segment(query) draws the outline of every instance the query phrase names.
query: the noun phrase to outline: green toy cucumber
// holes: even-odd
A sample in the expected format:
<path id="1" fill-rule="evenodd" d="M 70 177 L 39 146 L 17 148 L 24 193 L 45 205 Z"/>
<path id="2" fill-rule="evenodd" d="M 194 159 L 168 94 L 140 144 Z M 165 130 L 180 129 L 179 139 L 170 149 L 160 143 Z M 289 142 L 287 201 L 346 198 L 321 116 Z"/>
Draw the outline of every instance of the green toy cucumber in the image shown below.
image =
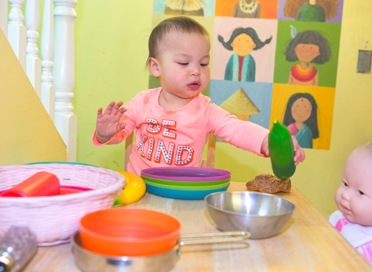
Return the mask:
<path id="1" fill-rule="evenodd" d="M 294 173 L 296 169 L 294 162 L 294 148 L 292 138 L 290 133 L 286 127 L 278 122 L 274 120 L 273 126 L 269 134 L 268 139 L 268 143 L 273 172 L 274 172 L 275 176 L 283 180 L 286 180 L 291 177 Z"/>

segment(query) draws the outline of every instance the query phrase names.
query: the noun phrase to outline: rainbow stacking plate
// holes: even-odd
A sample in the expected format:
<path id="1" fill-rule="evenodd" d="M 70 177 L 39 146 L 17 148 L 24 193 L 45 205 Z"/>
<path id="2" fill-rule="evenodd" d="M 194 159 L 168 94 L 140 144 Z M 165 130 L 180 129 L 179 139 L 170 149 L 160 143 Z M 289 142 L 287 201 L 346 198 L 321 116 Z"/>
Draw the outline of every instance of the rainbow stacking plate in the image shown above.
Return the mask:
<path id="1" fill-rule="evenodd" d="M 166 180 L 150 178 L 143 175 L 141 175 L 141 176 L 145 182 L 154 183 L 156 183 L 156 185 L 181 186 L 186 186 L 186 187 L 190 186 L 197 187 L 202 187 L 206 186 L 219 185 L 226 183 L 230 181 L 230 178 L 216 181 L 203 182 L 197 181 L 199 182 L 191 181 L 180 181 Z M 186 189 L 188 188 L 183 188 Z"/>
<path id="2" fill-rule="evenodd" d="M 158 167 L 156 168 L 150 168 L 142 170 L 141 175 L 146 184 L 147 192 L 160 196 L 169 198 L 191 200 L 202 200 L 209 194 L 217 192 L 226 191 L 230 183 L 231 172 L 219 169 L 196 167 Z"/>
<path id="3" fill-rule="evenodd" d="M 202 190 L 184 190 L 165 188 L 160 187 L 148 184 L 146 184 L 146 188 L 148 192 L 158 196 L 169 198 L 177 199 L 190 200 L 202 200 L 208 195 L 212 193 L 226 191 L 228 187 L 228 186 L 223 187 L 218 189 Z"/>
<path id="4" fill-rule="evenodd" d="M 144 180 L 147 186 L 147 184 L 159 187 L 172 189 L 185 190 L 206 190 L 217 189 L 225 187 L 229 185 L 230 183 L 229 181 L 219 184 L 215 185 L 203 186 L 184 186 L 168 185 L 156 183 L 145 180 Z M 184 183 L 189 184 L 191 183 L 184 182 Z"/>
<path id="5" fill-rule="evenodd" d="M 150 168 L 142 170 L 141 175 L 150 178 L 161 180 L 181 181 L 194 182 L 205 182 L 225 180 L 231 178 L 231 173 L 228 171 L 219 169 L 198 167 L 157 167 L 155 168 Z"/>

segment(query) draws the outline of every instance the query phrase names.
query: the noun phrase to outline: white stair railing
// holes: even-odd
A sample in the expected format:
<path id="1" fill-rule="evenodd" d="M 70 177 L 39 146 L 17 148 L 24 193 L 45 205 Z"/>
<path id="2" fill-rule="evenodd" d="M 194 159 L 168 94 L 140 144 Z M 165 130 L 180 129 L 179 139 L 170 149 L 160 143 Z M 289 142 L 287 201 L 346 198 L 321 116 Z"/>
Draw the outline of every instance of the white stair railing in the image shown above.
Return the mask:
<path id="1" fill-rule="evenodd" d="M 24 3 L 24 0 L 9 0 L 11 8 L 8 18 L 9 19 L 8 28 L 8 40 L 14 51 L 20 63 L 25 71 L 26 65 L 26 28 L 23 24 L 24 17 L 22 13 L 21 9 Z"/>
<path id="2" fill-rule="evenodd" d="M 8 1 L 6 0 L 0 0 L 0 27 L 5 35 L 6 37 L 7 35 L 7 24 L 8 6 Z"/>
<path id="3" fill-rule="evenodd" d="M 73 92 L 75 80 L 74 41 L 74 22 L 77 16 L 75 11 L 75 7 L 77 4 L 77 0 L 54 0 L 55 10 L 54 9 L 55 25 L 55 50 L 53 76 L 55 88 L 55 124 L 64 141 L 67 146 L 68 161 L 76 161 L 77 116 L 73 112 L 72 100 L 74 96 Z"/>
<path id="4" fill-rule="evenodd" d="M 40 99 L 41 97 L 41 61 L 38 56 L 39 52 L 38 48 L 36 43 L 39 37 L 38 31 L 40 20 L 40 7 L 39 0 L 26 0 L 25 17 L 25 21 L 27 30 L 26 65 L 26 73 Z"/>
<path id="5" fill-rule="evenodd" d="M 0 25 L 24 70 L 59 132 L 67 147 L 67 160 L 71 162 L 76 162 L 77 118 L 73 111 L 72 103 L 75 78 L 74 37 L 74 22 L 77 16 L 75 10 L 77 4 L 77 0 L 54 0 L 55 9 L 53 14 L 53 0 L 44 0 L 43 22 L 41 36 L 40 49 L 41 61 L 38 56 L 39 50 L 37 47 L 37 41 L 39 37 L 38 31 L 40 20 L 40 0 L 26 0 L 25 22 L 26 26 L 23 25 L 24 17 L 21 10 L 25 0 L 0 0 Z M 11 8 L 8 15 L 8 1 Z"/>
<path id="6" fill-rule="evenodd" d="M 43 104 L 50 116 L 54 123 L 55 107 L 55 88 L 53 84 L 53 78 L 51 73 L 53 66 L 54 42 L 54 31 L 53 8 L 53 4 L 52 0 L 44 0 L 43 23 L 42 27 L 41 40 L 40 45 L 41 49 L 40 51 L 42 59 L 41 64 L 42 68 L 41 81 L 41 100 Z"/>

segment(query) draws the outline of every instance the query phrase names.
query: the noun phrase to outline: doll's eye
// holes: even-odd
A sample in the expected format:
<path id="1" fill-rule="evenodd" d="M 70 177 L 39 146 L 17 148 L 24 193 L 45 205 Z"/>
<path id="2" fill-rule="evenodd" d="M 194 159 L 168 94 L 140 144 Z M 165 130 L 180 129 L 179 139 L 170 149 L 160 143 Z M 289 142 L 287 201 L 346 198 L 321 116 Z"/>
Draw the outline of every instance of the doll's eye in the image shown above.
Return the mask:
<path id="1" fill-rule="evenodd" d="M 348 184 L 345 182 L 343 182 L 344 186 L 347 187 L 348 187 Z"/>
<path id="2" fill-rule="evenodd" d="M 364 195 L 364 192 L 360 191 L 359 190 L 360 195 Z"/>

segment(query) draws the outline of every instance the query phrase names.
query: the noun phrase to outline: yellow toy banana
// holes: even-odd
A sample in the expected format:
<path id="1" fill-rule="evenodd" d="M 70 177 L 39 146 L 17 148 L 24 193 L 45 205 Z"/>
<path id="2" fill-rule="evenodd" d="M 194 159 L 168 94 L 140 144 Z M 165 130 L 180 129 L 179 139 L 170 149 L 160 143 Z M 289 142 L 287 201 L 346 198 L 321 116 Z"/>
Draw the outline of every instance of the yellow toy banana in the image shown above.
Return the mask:
<path id="1" fill-rule="evenodd" d="M 116 171 L 125 177 L 125 184 L 124 189 L 122 193 L 115 201 L 114 206 L 116 205 L 129 204 L 134 203 L 141 199 L 141 197 L 145 194 L 146 190 L 146 186 L 145 183 L 141 177 L 131 173 L 123 171 Z"/>

